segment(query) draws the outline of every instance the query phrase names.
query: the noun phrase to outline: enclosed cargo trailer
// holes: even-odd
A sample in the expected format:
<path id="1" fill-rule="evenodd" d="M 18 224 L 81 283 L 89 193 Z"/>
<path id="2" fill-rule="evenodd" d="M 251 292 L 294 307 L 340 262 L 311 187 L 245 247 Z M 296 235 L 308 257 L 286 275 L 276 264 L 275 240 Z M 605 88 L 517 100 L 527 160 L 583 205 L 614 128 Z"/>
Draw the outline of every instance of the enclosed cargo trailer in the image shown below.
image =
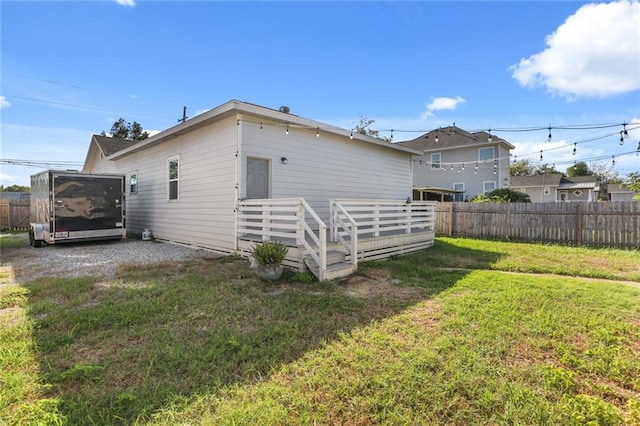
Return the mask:
<path id="1" fill-rule="evenodd" d="M 126 238 L 124 197 L 125 181 L 124 175 L 110 174 L 93 174 L 70 171 L 47 170 L 31 176 L 31 217 L 29 229 L 30 246 L 40 247 L 44 241 L 49 244 L 69 242 Z"/>

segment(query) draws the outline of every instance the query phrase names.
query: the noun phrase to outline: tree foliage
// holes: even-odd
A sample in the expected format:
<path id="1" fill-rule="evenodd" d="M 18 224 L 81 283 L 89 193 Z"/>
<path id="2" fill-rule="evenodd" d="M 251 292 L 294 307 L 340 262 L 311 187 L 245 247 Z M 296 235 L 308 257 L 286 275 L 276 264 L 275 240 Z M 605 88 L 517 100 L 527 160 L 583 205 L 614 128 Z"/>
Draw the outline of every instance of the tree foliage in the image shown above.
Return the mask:
<path id="1" fill-rule="evenodd" d="M 123 118 L 119 118 L 113 125 L 109 133 L 109 136 L 123 139 L 140 140 L 144 140 L 149 137 L 149 133 L 143 130 L 141 124 L 135 121 L 132 123 L 128 122 Z M 106 133 L 104 131 L 100 133 L 102 136 L 106 136 Z"/>
<path id="2" fill-rule="evenodd" d="M 510 176 L 530 176 L 535 174 L 536 167 L 527 159 L 523 159 L 512 163 L 510 166 Z"/>
<path id="3" fill-rule="evenodd" d="M 377 138 L 379 138 L 379 132 L 370 128 L 370 126 L 376 121 L 368 118 L 361 115 L 359 123 L 355 126 L 354 131 L 357 133 Z"/>
<path id="4" fill-rule="evenodd" d="M 30 187 L 28 186 L 24 186 L 15 184 L 5 187 L 3 186 L 5 185 L 0 185 L 0 192 L 30 192 Z"/>
<path id="5" fill-rule="evenodd" d="M 633 199 L 640 202 L 640 172 L 630 172 L 627 176 L 621 186 L 635 193 Z"/>
<path id="6" fill-rule="evenodd" d="M 567 175 L 570 177 L 591 176 L 593 173 L 585 162 L 579 162 L 572 166 L 567 168 Z"/>
<path id="7" fill-rule="evenodd" d="M 520 202 L 531 202 L 529 195 L 525 193 L 507 188 L 503 188 L 501 189 L 497 189 L 492 191 L 487 194 L 479 194 L 473 197 L 468 201 L 478 203 L 497 203 Z"/>

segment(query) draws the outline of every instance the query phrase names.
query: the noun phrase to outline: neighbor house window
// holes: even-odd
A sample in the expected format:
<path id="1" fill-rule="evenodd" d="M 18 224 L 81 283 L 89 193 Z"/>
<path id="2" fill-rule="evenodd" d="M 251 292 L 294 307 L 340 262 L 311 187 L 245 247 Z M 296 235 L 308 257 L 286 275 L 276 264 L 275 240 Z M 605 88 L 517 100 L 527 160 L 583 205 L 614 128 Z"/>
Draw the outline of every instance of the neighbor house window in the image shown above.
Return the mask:
<path id="1" fill-rule="evenodd" d="M 487 182 L 483 182 L 483 192 L 486 194 L 496 189 L 496 182 L 494 181 L 485 181 Z"/>
<path id="2" fill-rule="evenodd" d="M 173 157 L 168 159 L 167 163 L 168 165 L 168 200 L 178 200 L 179 180 L 179 157 Z"/>
<path id="3" fill-rule="evenodd" d="M 439 153 L 432 153 L 431 156 L 431 168 L 434 169 L 439 169 L 441 166 L 441 154 Z"/>
<path id="4" fill-rule="evenodd" d="M 492 147 L 488 147 L 484 148 L 480 148 L 478 152 L 479 156 L 479 158 L 478 156 L 479 161 L 485 160 L 489 160 L 494 159 L 494 148 Z"/>
<path id="5" fill-rule="evenodd" d="M 453 189 L 457 191 L 462 191 L 464 192 L 454 194 L 454 201 L 459 202 L 464 201 L 464 196 L 465 184 L 463 183 L 454 183 L 453 185 Z"/>
<path id="6" fill-rule="evenodd" d="M 129 174 L 129 192 L 132 194 L 136 194 L 138 189 L 137 186 L 138 183 L 137 172 L 133 172 Z"/>
<path id="7" fill-rule="evenodd" d="M 578 190 L 576 190 L 572 193 L 577 197 L 580 197 L 582 195 L 582 191 Z"/>

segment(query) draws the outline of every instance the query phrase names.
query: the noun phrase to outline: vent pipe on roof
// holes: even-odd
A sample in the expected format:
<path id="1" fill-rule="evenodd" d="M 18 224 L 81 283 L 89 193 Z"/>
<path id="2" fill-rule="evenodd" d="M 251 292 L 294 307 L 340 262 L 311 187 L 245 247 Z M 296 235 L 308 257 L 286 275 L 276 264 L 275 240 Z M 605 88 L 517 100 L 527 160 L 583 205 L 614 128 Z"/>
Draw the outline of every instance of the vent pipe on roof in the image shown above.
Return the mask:
<path id="1" fill-rule="evenodd" d="M 289 112 L 290 114 L 290 108 L 287 106 L 281 106 L 279 109 L 280 112 L 288 114 Z"/>

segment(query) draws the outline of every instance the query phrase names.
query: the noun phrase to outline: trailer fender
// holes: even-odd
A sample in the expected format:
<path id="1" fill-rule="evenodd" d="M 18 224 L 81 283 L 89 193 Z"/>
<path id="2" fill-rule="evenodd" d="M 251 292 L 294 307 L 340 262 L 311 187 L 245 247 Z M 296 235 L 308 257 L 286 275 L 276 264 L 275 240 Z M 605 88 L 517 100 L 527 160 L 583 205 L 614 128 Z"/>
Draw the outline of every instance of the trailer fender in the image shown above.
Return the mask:
<path id="1" fill-rule="evenodd" d="M 44 239 L 44 225 L 40 224 L 31 223 L 29 227 L 29 242 L 32 247 L 40 247 Z"/>

